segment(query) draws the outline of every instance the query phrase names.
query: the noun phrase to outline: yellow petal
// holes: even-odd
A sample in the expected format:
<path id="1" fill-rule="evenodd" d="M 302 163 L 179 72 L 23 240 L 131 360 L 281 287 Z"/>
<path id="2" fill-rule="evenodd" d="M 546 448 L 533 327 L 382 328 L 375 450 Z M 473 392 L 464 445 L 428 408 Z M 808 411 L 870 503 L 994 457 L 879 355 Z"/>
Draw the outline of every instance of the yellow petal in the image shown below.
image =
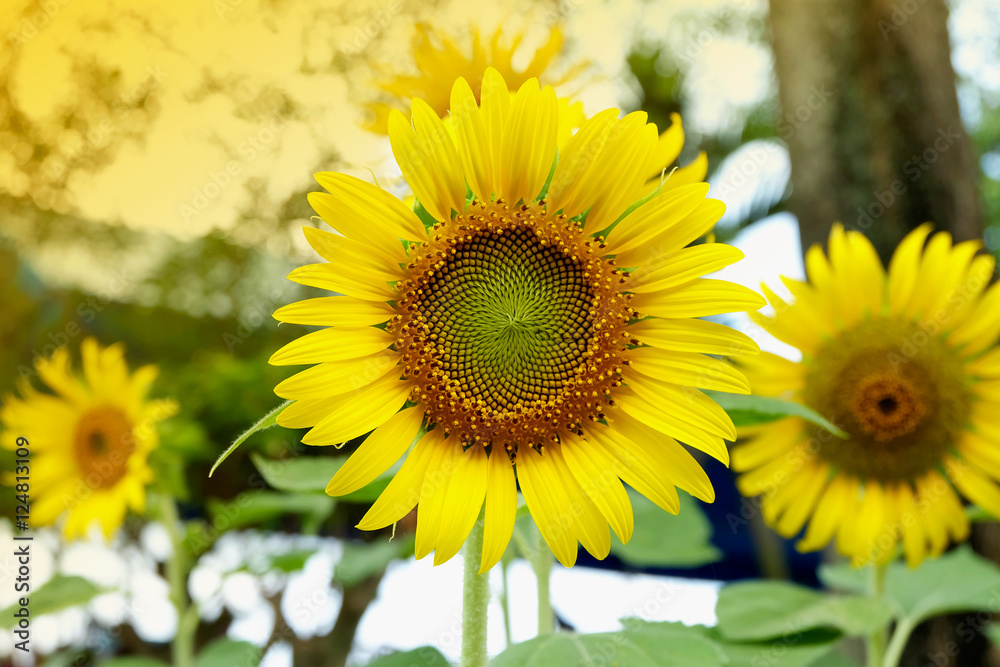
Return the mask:
<path id="1" fill-rule="evenodd" d="M 658 397 L 648 398 L 654 393 L 648 392 L 646 396 L 640 396 L 630 386 L 616 393 L 616 400 L 623 413 L 672 438 L 676 438 L 721 460 L 728 462 L 723 436 L 707 432 L 698 425 L 691 424 L 662 403 Z M 690 416 L 691 410 L 685 410 L 685 417 Z"/>
<path id="2" fill-rule="evenodd" d="M 722 243 L 709 243 L 683 249 L 664 258 L 662 262 L 640 266 L 630 273 L 626 289 L 631 292 L 642 293 L 659 291 L 682 285 L 702 276 L 721 269 L 743 259 L 745 254 L 737 248 Z"/>
<path id="3" fill-rule="evenodd" d="M 340 361 L 365 357 L 381 352 L 395 341 L 395 336 L 382 330 L 370 327 L 360 328 L 328 328 L 307 334 L 287 344 L 272 355 L 268 362 L 273 365 L 286 365 L 309 364 L 332 361 Z"/>
<path id="4" fill-rule="evenodd" d="M 585 211 L 592 203 L 587 186 L 589 182 L 586 176 L 598 160 L 617 117 L 618 111 L 614 109 L 607 109 L 586 120 L 577 133 L 571 137 L 562 151 L 548 190 L 547 198 L 550 211 L 561 211 L 568 217 L 574 217 Z"/>
<path id="5" fill-rule="evenodd" d="M 667 290 L 649 294 L 636 294 L 630 302 L 631 307 L 645 315 L 668 318 L 700 317 L 733 312 L 755 311 L 767 304 L 759 294 L 741 285 L 720 280 L 700 278 L 682 286 Z"/>
<path id="6" fill-rule="evenodd" d="M 651 347 L 634 348 L 628 352 L 629 365 L 634 370 L 649 377 L 676 384 L 726 392 L 750 394 L 750 386 L 744 375 L 724 361 L 699 354 L 669 351 Z"/>
<path id="7" fill-rule="evenodd" d="M 465 182 L 457 150 L 447 128 L 429 106 L 418 98 L 414 98 L 412 105 L 414 125 L 410 124 L 400 111 L 394 110 L 389 117 L 389 135 L 393 153 L 404 177 L 418 199 L 431 216 L 440 221 L 450 220 L 452 210 L 463 211 L 465 203 Z"/>
<path id="8" fill-rule="evenodd" d="M 501 167 L 501 193 L 512 204 L 522 199 L 526 202 L 531 202 L 537 197 L 548 178 L 555 157 L 558 128 L 558 103 L 553 89 L 547 86 L 540 91 L 537 79 L 529 79 L 520 88 L 511 103 L 503 135 Z"/>
<path id="9" fill-rule="evenodd" d="M 357 527 L 362 530 L 369 531 L 380 529 L 398 521 L 407 515 L 420 499 L 421 490 L 428 466 L 434 456 L 439 456 L 444 445 L 442 429 L 432 429 L 417 443 L 386 488 L 359 523 Z"/>
<path id="10" fill-rule="evenodd" d="M 484 520 L 484 540 L 480 575 L 491 569 L 500 559 L 508 546 L 513 530 L 517 511 L 516 482 L 513 467 L 506 453 L 495 448 L 488 458 L 487 487 Z"/>
<path id="11" fill-rule="evenodd" d="M 376 277 L 383 282 L 397 280 L 403 277 L 404 273 L 400 266 L 408 261 L 402 245 L 397 239 L 388 239 L 381 253 L 365 242 L 353 240 L 345 236 L 306 226 L 301 229 L 310 246 L 323 258 L 337 267 L 350 267 L 353 273 Z M 333 199 L 333 196 L 322 193 L 315 193 L 316 197 Z"/>
<path id="12" fill-rule="evenodd" d="M 782 456 L 788 452 L 802 441 L 806 436 L 803 420 L 795 418 L 785 418 L 761 425 L 760 430 L 747 440 L 742 437 L 742 428 L 739 444 L 732 450 L 732 469 L 736 472 L 742 472 L 750 470 Z"/>
<path id="13" fill-rule="evenodd" d="M 684 144 L 684 131 L 681 116 L 676 113 L 670 113 L 671 125 L 659 136 L 656 149 L 651 156 L 646 171 L 646 179 L 659 178 L 663 169 L 673 163 L 679 156 Z"/>
<path id="14" fill-rule="evenodd" d="M 322 363 L 296 374 L 279 383 L 275 388 L 275 394 L 285 399 L 318 399 L 343 394 L 360 389 L 383 377 L 398 367 L 399 354 L 391 350 L 385 350 L 374 355 L 334 362 Z M 397 369 L 397 376 L 401 373 L 401 369 Z"/>
<path id="15" fill-rule="evenodd" d="M 383 424 L 402 407 L 410 393 L 412 384 L 391 374 L 352 394 L 346 394 L 341 397 L 341 402 L 329 415 L 319 422 L 303 437 L 302 442 L 309 445 L 337 445 L 369 432 Z"/>
<path id="16" fill-rule="evenodd" d="M 380 275 L 366 272 L 365 270 L 352 267 L 336 266 L 325 263 L 317 263 L 296 268 L 286 277 L 294 282 L 304 285 L 341 293 L 349 297 L 376 302 L 385 302 L 395 297 L 395 291 Z"/>
<path id="17" fill-rule="evenodd" d="M 845 510 L 851 503 L 851 498 L 857 496 L 857 481 L 844 475 L 836 475 L 825 488 L 822 496 L 819 500 L 811 518 L 804 537 L 798 542 L 797 547 L 800 551 L 807 552 L 820 550 L 826 546 L 834 536 L 841 524 L 844 520 L 853 521 L 855 517 L 846 515 Z"/>
<path id="18" fill-rule="evenodd" d="M 396 413 L 380 426 L 367 438 L 360 445 L 331 479 L 326 488 L 326 494 L 333 496 L 339 496 L 351 493 L 365 486 L 384 473 L 406 453 L 418 432 L 423 420 L 423 410 L 419 407 L 411 407 Z"/>
<path id="19" fill-rule="evenodd" d="M 561 450 L 570 471 L 623 543 L 627 543 L 632 535 L 634 523 L 631 505 L 628 497 L 616 471 L 618 461 L 603 448 L 573 434 L 569 434 L 564 439 Z"/>
<path id="20" fill-rule="evenodd" d="M 698 209 L 704 202 L 709 189 L 708 184 L 701 183 L 674 189 L 654 197 L 640 206 L 626 217 L 608 233 L 606 242 L 608 253 L 622 255 L 630 250 L 647 245 L 651 240 L 680 227 L 682 222 Z M 697 237 L 689 238 L 684 229 L 677 229 L 677 233 L 665 238 L 663 247 L 656 248 L 659 252 L 646 256 L 641 264 L 625 264 L 618 261 L 619 266 L 640 266 L 644 264 L 656 265 L 658 261 L 669 253 L 675 252 Z"/>
<path id="21" fill-rule="evenodd" d="M 662 509 L 676 515 L 679 510 L 679 499 L 675 488 L 670 480 L 673 471 L 667 471 L 666 456 L 650 456 L 648 448 L 636 445 L 621 433 L 603 425 L 597 424 L 587 428 L 586 437 L 594 449 L 602 449 L 605 455 L 602 459 L 613 458 L 614 473 L 637 491 L 648 498 Z"/>
<path id="22" fill-rule="evenodd" d="M 625 376 L 628 386 L 637 394 L 695 427 L 713 435 L 730 440 L 735 441 L 737 435 L 735 427 L 728 415 L 718 404 L 701 392 L 689 387 L 681 386 L 635 373 L 631 368 L 625 368 Z M 728 463 L 728 455 L 724 455 L 724 462 Z"/>
<path id="23" fill-rule="evenodd" d="M 307 299 L 281 307 L 273 315 L 274 319 L 287 323 L 320 326 L 363 327 L 385 322 L 394 316 L 395 312 L 386 302 L 366 300 L 343 296 Z"/>
<path id="24" fill-rule="evenodd" d="M 760 349 L 756 342 L 746 335 L 727 326 L 705 320 L 649 318 L 632 324 L 627 329 L 630 335 L 647 345 L 671 351 L 731 356 L 760 353 Z"/>
<path id="25" fill-rule="evenodd" d="M 448 481 L 444 497 L 445 511 L 441 523 L 434 556 L 434 564 L 439 565 L 449 560 L 459 551 L 479 517 L 487 493 L 488 481 L 488 459 L 484 448 L 480 445 L 474 444 L 461 453 L 461 447 L 457 446 L 460 452 L 456 459 L 455 469 Z"/>
<path id="26" fill-rule="evenodd" d="M 467 182 L 474 195 L 481 200 L 489 201 L 492 195 L 495 178 L 493 171 L 494 160 L 485 124 L 471 88 L 465 78 L 458 78 L 452 88 L 450 109 L 452 126 L 454 129 L 457 148 Z"/>
<path id="27" fill-rule="evenodd" d="M 501 166 L 504 132 L 510 107 L 510 95 L 507 86 L 499 72 L 492 67 L 488 67 L 484 74 L 481 89 L 481 113 L 492 163 L 493 182 L 489 185 L 492 193 L 499 193 L 502 188 L 500 177 L 502 170 Z"/>
<path id="28" fill-rule="evenodd" d="M 575 563 L 577 554 L 577 543 L 576 528 L 569 515 L 570 497 L 562 482 L 562 478 L 548 450 L 543 456 L 530 447 L 523 447 L 518 450 L 516 463 L 517 477 L 528 508 L 543 538 L 561 564 L 569 568 Z"/>

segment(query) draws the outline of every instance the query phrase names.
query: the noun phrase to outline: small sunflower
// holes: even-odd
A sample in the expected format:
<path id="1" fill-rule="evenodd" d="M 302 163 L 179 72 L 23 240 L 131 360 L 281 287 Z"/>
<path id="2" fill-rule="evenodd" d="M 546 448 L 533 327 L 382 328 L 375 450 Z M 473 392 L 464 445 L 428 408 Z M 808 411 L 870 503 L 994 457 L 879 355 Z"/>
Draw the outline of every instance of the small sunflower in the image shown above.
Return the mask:
<path id="1" fill-rule="evenodd" d="M 578 539 L 598 559 L 609 553 L 609 523 L 623 542 L 630 538 L 634 521 L 622 480 L 671 513 L 679 511 L 675 484 L 707 502 L 715 498 L 709 479 L 676 438 L 728 463 L 725 441 L 736 436 L 727 414 L 696 387 L 748 393 L 747 381 L 727 363 L 706 355 L 756 352 L 754 342 L 723 325 L 692 318 L 762 307 L 764 299 L 745 287 L 699 277 L 743 258 L 739 250 L 720 244 L 688 245 L 709 231 L 725 210 L 721 202 L 706 199 L 708 184 L 685 184 L 635 204 L 659 145 L 656 129 L 640 111 L 621 118 L 611 109 L 587 121 L 555 162 L 559 106 L 554 91 L 529 79 L 512 98 L 500 73 L 490 68 L 482 79 L 481 104 L 464 78 L 454 84 L 451 130 L 423 100 L 412 101 L 413 125 L 398 111 L 389 118 L 390 140 L 401 171 L 433 223 L 429 231 L 413 211 L 379 187 L 339 173 L 319 173 L 316 180 L 330 193 L 311 193 L 310 204 L 340 235 L 305 227 L 306 240 L 329 262 L 304 266 L 289 274 L 292 281 L 344 294 L 297 302 L 274 313 L 279 321 L 328 327 L 294 340 L 271 357 L 271 364 L 318 364 L 277 385 L 276 394 L 296 401 L 278 416 L 279 425 L 310 429 L 303 443 L 334 446 L 373 431 L 330 482 L 326 492 L 336 496 L 357 490 L 391 467 L 417 441 L 394 478 L 358 526 L 367 531 L 398 522 L 419 503 L 415 548 L 418 559 L 434 550 L 437 564 L 457 553 L 485 504 L 484 572 L 497 562 L 508 544 L 515 519 L 517 482 L 546 542 L 565 566 L 575 563 Z"/>
<path id="2" fill-rule="evenodd" d="M 65 513 L 64 532 L 68 538 L 82 536 L 96 519 L 108 537 L 123 523 L 126 511 L 144 512 L 146 486 L 154 476 L 147 464 L 148 454 L 159 444 L 155 423 L 177 412 L 172 400 L 146 400 L 146 393 L 158 370 L 153 366 L 145 366 L 130 374 L 120 343 L 103 349 L 89 337 L 81 346 L 84 382 L 72 372 L 68 350 L 60 347 L 49 359 L 39 359 L 35 365 L 38 376 L 54 393 L 40 393 L 27 382 L 20 383 L 20 398 L 8 394 L 0 411 L 0 421 L 4 426 L 3 445 L 13 449 L 19 436 L 29 439 L 30 465 L 31 526 L 52 525 Z M 13 475 L 7 474 L 4 482 L 14 485 Z"/>
<path id="3" fill-rule="evenodd" d="M 1000 349 L 994 346 L 1000 333 L 1000 287 L 987 288 L 994 271 L 994 258 L 977 254 L 979 242 L 953 244 L 948 233 L 937 233 L 925 244 L 932 229 L 927 224 L 910 233 L 898 247 L 886 273 L 870 242 L 861 234 L 835 226 L 830 236 L 828 257 L 815 246 L 806 255 L 808 282 L 782 279 L 795 300 L 791 305 L 764 288 L 776 314 L 772 317 L 753 314 L 762 328 L 803 352 L 799 363 L 766 353 L 743 364 L 755 393 L 788 397 L 818 411 L 850 435 L 842 440 L 794 417 L 740 431 L 749 441 L 736 447 L 732 459 L 741 492 L 749 496 L 762 495 L 762 517 L 783 536 L 793 537 L 809 522 L 798 549 L 816 551 L 835 539 L 838 550 L 857 565 L 892 560 L 900 540 L 908 563 L 914 565 L 968 536 L 969 525 L 959 494 L 1000 517 Z"/>

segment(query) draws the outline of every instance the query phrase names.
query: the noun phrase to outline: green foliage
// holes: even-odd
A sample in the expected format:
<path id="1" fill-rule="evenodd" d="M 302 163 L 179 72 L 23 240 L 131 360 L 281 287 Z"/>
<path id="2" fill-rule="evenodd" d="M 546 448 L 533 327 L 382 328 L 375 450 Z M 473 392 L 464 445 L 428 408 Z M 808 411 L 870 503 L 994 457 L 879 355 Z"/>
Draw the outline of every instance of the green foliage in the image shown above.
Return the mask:
<path id="1" fill-rule="evenodd" d="M 207 645 L 195 661 L 195 667 L 255 667 L 259 664 L 261 657 L 261 652 L 259 648 L 247 642 L 224 639 L 218 639 Z"/>
<path id="2" fill-rule="evenodd" d="M 324 493 L 328 482 L 347 460 L 349 456 L 325 457 L 305 457 L 283 460 L 268 459 L 256 453 L 251 453 L 250 457 L 256 467 L 268 484 L 275 489 L 291 492 L 309 492 Z M 374 481 L 353 493 L 338 497 L 342 501 L 371 503 L 375 501 L 388 484 L 392 476 L 392 468 Z"/>
<path id="3" fill-rule="evenodd" d="M 251 525 L 257 525 L 287 515 L 300 515 L 306 523 L 316 526 L 331 514 L 337 501 L 326 495 L 283 493 L 256 490 L 243 493 L 228 502 L 212 498 L 207 501 L 208 512 L 217 530 L 230 530 Z"/>
<path id="4" fill-rule="evenodd" d="M 103 592 L 101 588 L 90 581 L 81 577 L 61 575 L 57 574 L 44 584 L 33 591 L 18 597 L 28 597 L 31 617 L 37 617 L 42 615 L 56 612 L 66 608 L 87 603 L 93 598 Z M 13 627 L 19 620 L 12 615 L 19 609 L 19 601 L 0 611 L 3 627 L 8 628 Z"/>
<path id="5" fill-rule="evenodd" d="M 768 640 L 806 631 L 825 628 L 837 630 L 848 636 L 866 635 L 889 624 L 892 613 L 886 602 L 859 596 L 838 596 L 826 594 L 787 582 L 775 581 L 752 581 L 731 584 L 722 589 L 716 608 L 719 632 L 728 639 L 743 641 Z"/>
<path id="6" fill-rule="evenodd" d="M 368 663 L 368 667 L 449 667 L 449 662 L 435 647 L 425 646 L 413 650 L 402 652 L 395 652 L 379 657 Z"/>
<path id="7" fill-rule="evenodd" d="M 167 663 L 147 657 L 125 657 L 114 659 L 100 663 L 101 667 L 167 667 Z"/>
<path id="8" fill-rule="evenodd" d="M 345 542 L 343 555 L 334 572 L 334 579 L 344 587 L 357 585 L 369 577 L 384 571 L 393 560 L 405 558 L 413 554 L 415 540 L 411 537 L 400 539 L 380 539 L 369 543 L 361 542 Z"/>
<path id="9" fill-rule="evenodd" d="M 994 611 L 1000 609 L 1000 567 L 976 554 L 965 544 L 938 558 L 926 561 L 916 568 L 910 568 L 901 562 L 895 562 L 889 567 L 885 582 L 885 597 L 896 619 L 905 619 L 914 624 L 940 614 L 982 610 Z M 845 563 L 832 566 L 823 565 L 818 574 L 827 587 L 859 592 L 864 591 L 866 571 L 856 569 Z"/>
<path id="10" fill-rule="evenodd" d="M 811 409 L 798 403 L 770 397 L 734 394 L 714 391 L 704 391 L 727 412 L 736 426 L 746 426 L 773 421 L 787 417 L 797 417 L 821 427 L 839 438 L 847 438 L 848 434 Z"/>
<path id="11" fill-rule="evenodd" d="M 562 667 L 590 667 L 594 665 L 619 665 L 623 667 L 696 667 L 767 665 L 771 667 L 819 667 L 818 663 L 831 653 L 838 635 L 830 633 L 794 633 L 773 642 L 740 643 L 725 639 L 713 628 L 665 622 L 649 622 L 636 619 L 624 619 L 622 631 L 584 635 L 572 633 L 559 633 L 540 637 L 508 648 L 491 663 L 495 667 L 520 667 L 524 665 L 558 665 Z"/>
<path id="12" fill-rule="evenodd" d="M 270 411 L 237 438 L 219 457 L 210 469 L 209 474 L 210 478 L 220 464 L 224 461 L 245 441 L 253 434 L 272 427 L 276 425 L 276 421 L 278 416 L 284 408 L 288 406 L 293 401 L 286 401 Z"/>
<path id="13" fill-rule="evenodd" d="M 634 490 L 628 489 L 635 519 L 635 526 L 631 540 L 624 546 L 613 534 L 610 552 L 626 563 L 639 567 L 695 567 L 718 561 L 722 555 L 711 542 L 711 525 L 698 503 L 685 493 L 680 493 L 681 508 L 677 516 L 671 515 Z"/>

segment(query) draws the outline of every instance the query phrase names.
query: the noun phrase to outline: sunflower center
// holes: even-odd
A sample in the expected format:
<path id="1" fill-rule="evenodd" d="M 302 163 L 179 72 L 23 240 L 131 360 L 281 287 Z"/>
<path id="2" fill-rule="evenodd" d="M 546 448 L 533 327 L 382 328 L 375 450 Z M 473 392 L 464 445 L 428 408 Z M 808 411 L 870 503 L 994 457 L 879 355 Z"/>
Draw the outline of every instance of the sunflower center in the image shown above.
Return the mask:
<path id="1" fill-rule="evenodd" d="M 403 354 L 404 373 L 416 383 L 411 399 L 424 405 L 429 420 L 461 438 L 462 442 L 503 445 L 512 453 L 518 444 L 541 445 L 567 430 L 577 431 L 583 421 L 601 418 L 613 387 L 619 386 L 623 352 L 629 340 L 624 328 L 632 314 L 618 288 L 623 279 L 609 262 L 598 257 L 599 241 L 583 237 L 579 225 L 560 216 L 547 216 L 543 203 L 514 207 L 499 201 L 487 204 L 474 203 L 468 211 L 432 230 L 430 243 L 411 250 L 410 277 L 399 284 L 398 319 L 389 325 L 398 336 L 397 347 Z"/>
<path id="2" fill-rule="evenodd" d="M 821 457 L 855 475 L 887 481 L 913 478 L 937 466 L 961 433 L 970 414 L 971 397 L 961 359 L 939 338 L 930 336 L 912 322 L 879 319 L 866 322 L 826 343 L 807 364 L 804 401 L 850 434 L 848 440 L 840 440 L 810 427 Z"/>
<path id="3" fill-rule="evenodd" d="M 135 447 L 132 424 L 121 410 L 112 406 L 100 406 L 85 413 L 78 421 L 75 434 L 75 452 L 78 465 L 86 482 L 94 488 L 109 488 L 118 482 L 127 472 L 127 462 Z"/>

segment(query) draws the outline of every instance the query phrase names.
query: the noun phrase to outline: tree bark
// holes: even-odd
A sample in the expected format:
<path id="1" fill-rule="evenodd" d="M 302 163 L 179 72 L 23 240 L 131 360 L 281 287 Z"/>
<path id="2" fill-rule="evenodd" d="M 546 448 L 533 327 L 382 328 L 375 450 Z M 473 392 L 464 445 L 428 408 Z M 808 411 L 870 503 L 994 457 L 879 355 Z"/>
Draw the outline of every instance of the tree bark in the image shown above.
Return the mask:
<path id="1" fill-rule="evenodd" d="M 782 111 L 777 130 L 789 146 L 793 188 L 788 209 L 798 217 L 803 249 L 826 241 L 832 223 L 839 221 L 868 235 L 885 261 L 905 233 L 928 220 L 960 240 L 982 237 L 983 209 L 977 186 L 977 159 L 960 117 L 947 26 L 948 11 L 944 0 L 770 0 L 770 21 Z"/>

